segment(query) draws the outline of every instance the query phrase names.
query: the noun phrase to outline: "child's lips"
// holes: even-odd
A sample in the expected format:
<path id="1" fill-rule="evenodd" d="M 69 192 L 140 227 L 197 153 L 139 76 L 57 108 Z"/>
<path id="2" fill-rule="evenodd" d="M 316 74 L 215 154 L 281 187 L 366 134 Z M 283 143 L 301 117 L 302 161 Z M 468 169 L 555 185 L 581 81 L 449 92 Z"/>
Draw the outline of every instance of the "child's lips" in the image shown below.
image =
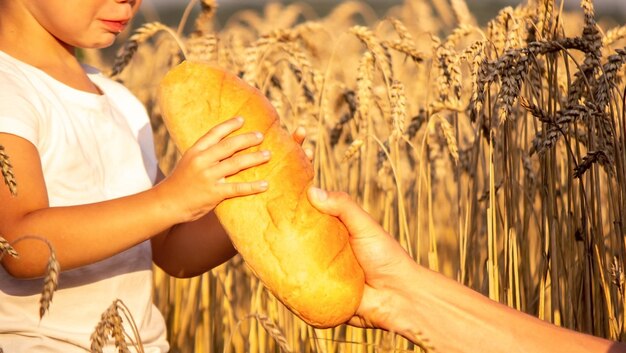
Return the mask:
<path id="1" fill-rule="evenodd" d="M 123 31 L 126 27 L 128 23 L 128 20 L 107 20 L 103 19 L 101 21 L 109 31 L 116 33 L 119 33 Z"/>

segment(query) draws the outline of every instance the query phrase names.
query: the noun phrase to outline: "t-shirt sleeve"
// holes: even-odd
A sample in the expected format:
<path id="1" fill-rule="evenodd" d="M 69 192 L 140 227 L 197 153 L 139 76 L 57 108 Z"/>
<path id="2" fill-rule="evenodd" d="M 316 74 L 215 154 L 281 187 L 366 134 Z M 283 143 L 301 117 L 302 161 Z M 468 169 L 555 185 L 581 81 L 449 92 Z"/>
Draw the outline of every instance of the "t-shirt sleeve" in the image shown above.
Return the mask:
<path id="1" fill-rule="evenodd" d="M 22 85 L 0 73 L 0 132 L 12 134 L 16 135 L 28 140 L 35 145 L 37 145 L 39 128 L 40 114 L 35 107 L 35 102 L 27 97 L 28 91 Z"/>

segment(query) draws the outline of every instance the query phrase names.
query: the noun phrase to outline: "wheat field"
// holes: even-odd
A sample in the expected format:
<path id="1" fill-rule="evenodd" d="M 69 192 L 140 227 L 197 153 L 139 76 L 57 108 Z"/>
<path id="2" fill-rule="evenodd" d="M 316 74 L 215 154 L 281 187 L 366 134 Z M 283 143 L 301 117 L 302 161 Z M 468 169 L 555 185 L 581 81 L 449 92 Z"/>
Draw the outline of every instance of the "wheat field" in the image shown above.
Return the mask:
<path id="1" fill-rule="evenodd" d="M 564 327 L 615 340 L 625 340 L 624 278 L 626 210 L 626 84 L 626 28 L 595 16 L 593 0 L 582 0 L 578 9 L 566 12 L 553 0 L 527 0 L 514 7 L 504 7 L 484 25 L 479 24 L 463 0 L 407 0 L 380 17 L 365 2 L 345 1 L 322 17 L 315 14 L 310 5 L 270 3 L 259 13 L 243 9 L 221 24 L 215 19 L 220 10 L 216 0 L 191 1 L 177 28 L 157 22 L 147 22 L 130 34 L 114 60 L 106 61 L 99 52 L 85 51 L 85 60 L 108 70 L 109 74 L 129 87 L 145 104 L 151 116 L 162 170 L 171 170 L 179 156 L 161 120 L 155 89 L 167 70 L 184 59 L 209 61 L 233 72 L 261 90 L 272 102 L 288 130 L 304 125 L 308 134 L 305 145 L 314 149 L 315 183 L 325 189 L 347 191 L 401 243 L 414 260 L 509 306 Z M 167 320 L 172 352 L 221 353 L 310 352 L 327 353 L 419 352 L 423 349 L 391 333 L 344 326 L 324 330 L 312 329 L 282 306 L 250 272 L 239 256 L 208 273 L 186 280 L 171 278 L 155 269 L 155 301 Z M 11 187 L 10 167 L 1 149 L 2 175 Z M 199 6 L 201 11 L 192 18 L 190 10 Z"/>

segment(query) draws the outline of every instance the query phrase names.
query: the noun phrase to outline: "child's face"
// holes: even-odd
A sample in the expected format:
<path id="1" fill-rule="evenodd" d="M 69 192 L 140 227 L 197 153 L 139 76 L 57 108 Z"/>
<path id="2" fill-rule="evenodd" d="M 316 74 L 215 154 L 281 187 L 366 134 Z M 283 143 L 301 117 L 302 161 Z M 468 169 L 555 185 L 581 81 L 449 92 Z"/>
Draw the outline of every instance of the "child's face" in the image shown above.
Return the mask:
<path id="1" fill-rule="evenodd" d="M 35 18 L 40 26 L 66 45 L 82 48 L 102 48 L 113 44 L 116 37 L 127 25 L 130 20 L 135 14 L 140 5 L 142 0 L 22 0 Z"/>

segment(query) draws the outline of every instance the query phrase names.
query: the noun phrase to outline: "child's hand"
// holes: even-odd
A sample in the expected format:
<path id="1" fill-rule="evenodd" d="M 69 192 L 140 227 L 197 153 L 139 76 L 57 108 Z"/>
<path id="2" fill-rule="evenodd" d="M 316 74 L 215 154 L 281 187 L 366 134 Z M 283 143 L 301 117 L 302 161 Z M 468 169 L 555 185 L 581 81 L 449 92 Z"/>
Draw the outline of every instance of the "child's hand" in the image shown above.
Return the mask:
<path id="1" fill-rule="evenodd" d="M 227 183 L 225 178 L 238 172 L 267 162 L 270 157 L 269 151 L 261 151 L 250 153 L 244 153 L 233 156 L 235 153 L 260 144 L 263 140 L 263 136 L 260 132 L 229 136 L 233 132 L 242 127 L 243 123 L 243 118 L 233 118 L 212 128 L 209 132 L 202 137 L 184 154 L 171 174 L 161 183 L 157 185 L 158 192 L 167 203 L 166 207 L 174 207 L 174 212 L 181 212 L 181 222 L 196 220 L 209 212 L 220 202 L 225 199 L 253 194 L 265 191 L 268 187 L 268 183 L 262 180 L 243 183 Z"/>
<path id="2" fill-rule="evenodd" d="M 306 137 L 306 131 L 304 127 L 300 126 L 296 128 L 296 129 L 292 134 L 292 136 L 293 140 L 301 146 L 302 146 L 307 157 L 310 161 L 312 161 L 314 157 L 314 155 L 313 150 L 309 147 L 304 147 L 303 143 Z"/>

